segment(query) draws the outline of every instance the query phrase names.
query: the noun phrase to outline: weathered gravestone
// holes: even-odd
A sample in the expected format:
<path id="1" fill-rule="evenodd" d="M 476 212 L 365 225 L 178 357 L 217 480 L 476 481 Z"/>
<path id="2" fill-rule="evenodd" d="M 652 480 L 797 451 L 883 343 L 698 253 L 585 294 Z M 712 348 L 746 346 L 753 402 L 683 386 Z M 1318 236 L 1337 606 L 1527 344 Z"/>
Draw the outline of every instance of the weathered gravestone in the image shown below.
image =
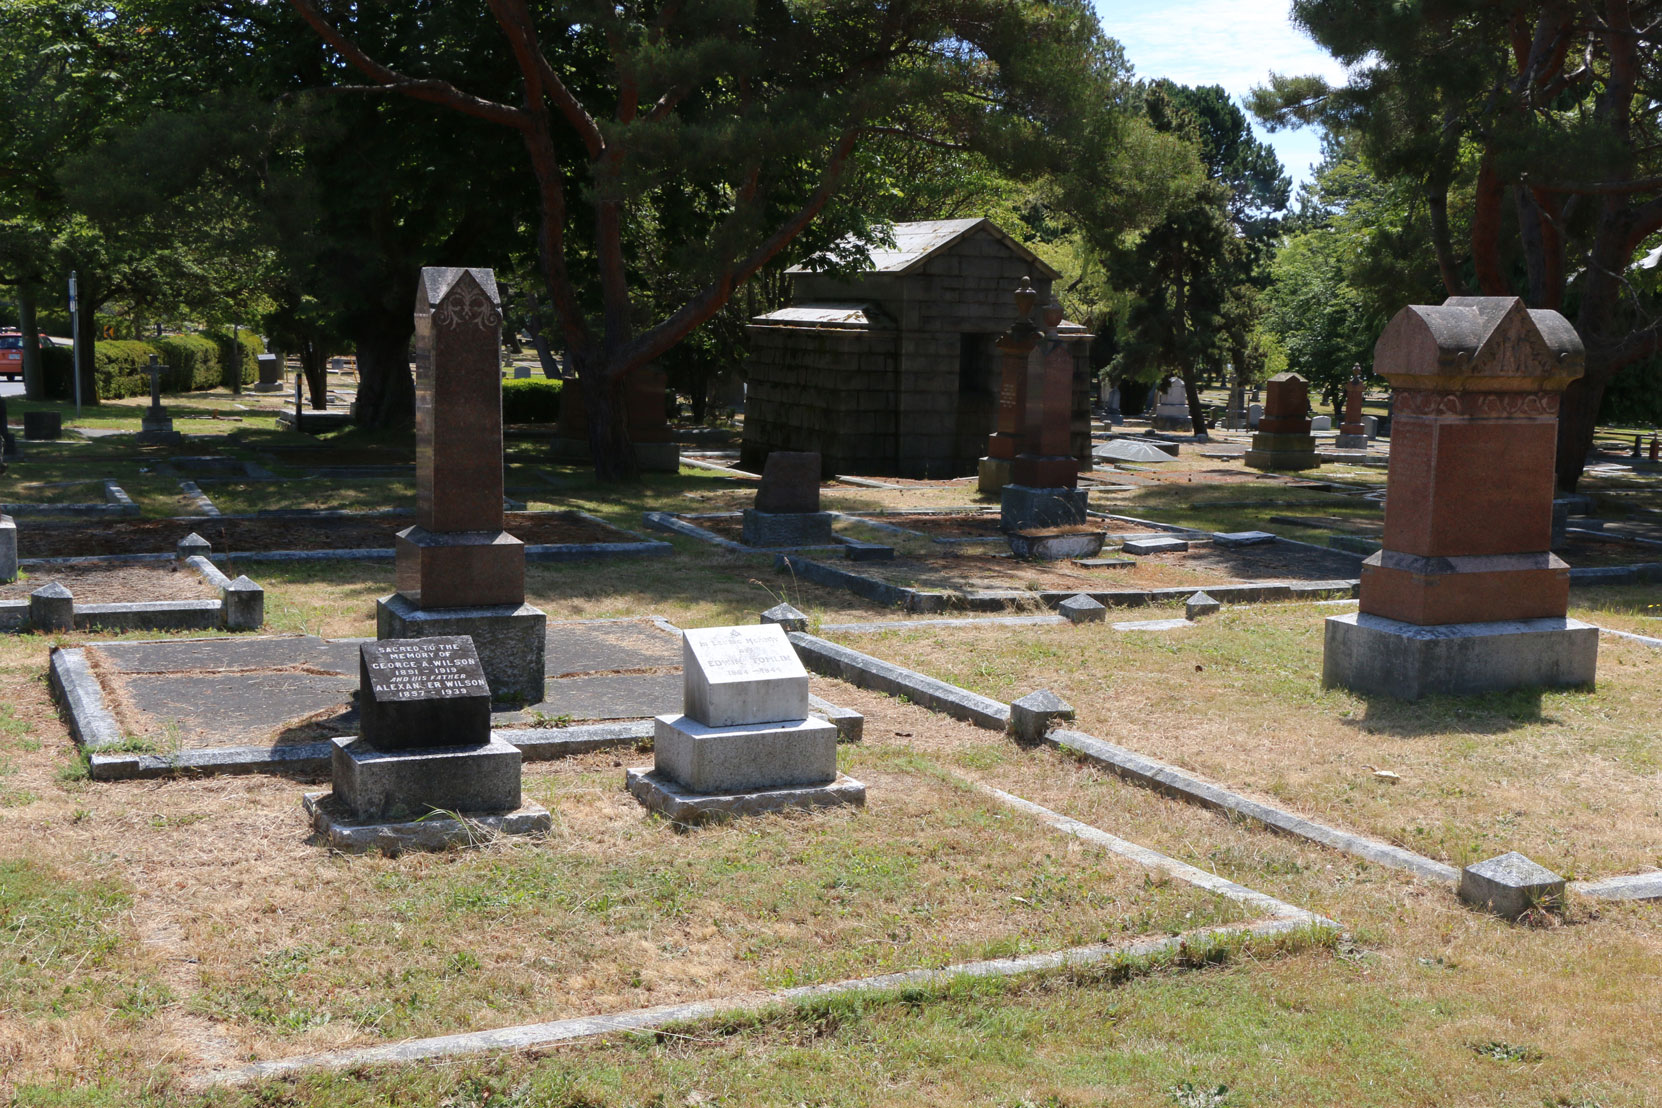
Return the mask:
<path id="1" fill-rule="evenodd" d="M 60 412 L 54 411 L 37 410 L 25 412 L 23 416 L 24 438 L 30 441 L 51 441 L 61 438 L 62 430 L 62 417 Z"/>
<path id="2" fill-rule="evenodd" d="M 377 603 L 377 638 L 386 639 L 468 634 L 474 642 L 495 698 L 532 705 L 543 699 L 546 615 L 524 601 L 524 543 L 504 530 L 501 381 L 498 363 L 501 317 L 494 274 L 489 269 L 423 268 L 417 299 L 416 324 L 417 524 L 396 535 L 395 593 Z"/>
<path id="3" fill-rule="evenodd" d="M 491 689 L 471 639 L 460 635 L 363 643 L 359 651 L 360 735 L 333 739 L 331 797 L 308 797 L 316 830 L 337 847 L 433 847 L 468 838 L 472 832 L 459 816 L 508 834 L 547 830 L 551 821 L 546 809 L 522 804 L 520 750 L 491 733 Z"/>
<path id="4" fill-rule="evenodd" d="M 626 787 L 646 806 L 681 824 L 780 809 L 864 803 L 865 786 L 837 772 L 835 724 L 808 716 L 808 676 L 781 626 L 773 624 L 688 630 L 683 637 L 683 714 L 655 716 L 655 767 L 627 770 Z"/>
<path id="5" fill-rule="evenodd" d="M 1179 378 L 1171 380 L 1166 388 L 1160 392 L 1151 426 L 1158 430 L 1191 430 L 1193 426 L 1184 382 Z"/>
<path id="6" fill-rule="evenodd" d="M 785 547 L 832 543 L 832 514 L 820 511 L 821 455 L 816 452 L 773 451 L 766 459 L 753 508 L 744 510 L 742 540 L 746 545 L 761 547 Z"/>
<path id="7" fill-rule="evenodd" d="M 1387 325 L 1375 349 L 1375 369 L 1394 386 L 1394 423 L 1382 549 L 1362 563 L 1359 613 L 1327 620 L 1323 683 L 1413 699 L 1433 693 L 1468 693 L 1525 686 L 1589 686 L 1595 677 L 1598 628 L 1566 618 L 1570 568 L 1551 552 L 1557 417 L 1562 390 L 1583 372 L 1584 351 L 1572 326 L 1557 311 L 1528 309 L 1516 298 L 1454 298 L 1439 306 L 1407 306 Z"/>
<path id="8" fill-rule="evenodd" d="M 253 387 L 254 391 L 266 393 L 283 391 L 281 358 L 276 352 L 256 355 L 258 378 Z"/>
<path id="9" fill-rule="evenodd" d="M 1361 375 L 1360 366 L 1353 366 L 1352 374 L 1346 386 L 1344 419 L 1340 426 L 1336 445 L 1337 449 L 1365 449 L 1368 438 L 1367 429 L 1363 422 L 1362 408 L 1364 399 L 1365 383 Z"/>
<path id="10" fill-rule="evenodd" d="M 149 376 L 151 401 L 141 421 L 141 431 L 135 438 L 136 442 L 144 444 L 168 444 L 182 441 L 182 435 L 174 429 L 172 420 L 160 399 L 160 381 L 162 376 L 171 371 L 171 367 L 159 364 L 156 355 L 150 355 L 146 366 L 143 371 Z"/>
<path id="11" fill-rule="evenodd" d="M 1275 376 L 1267 383 L 1265 405 L 1250 447 L 1243 459 L 1248 467 L 1263 470 L 1301 470 L 1319 466 L 1308 411 L 1308 382 L 1294 372 Z"/>
<path id="12" fill-rule="evenodd" d="M 1029 376 L 1029 364 L 1041 335 L 1031 318 L 1039 294 L 1032 286 L 1030 277 L 1023 277 L 1013 296 L 1017 319 L 995 342 L 1000 360 L 999 389 L 994 431 L 989 435 L 987 455 L 978 460 L 978 491 L 985 496 L 997 496 L 1012 479 L 1014 460 L 1020 449 L 1025 424 L 1026 392 Z"/>
<path id="13" fill-rule="evenodd" d="M 16 579 L 18 572 L 17 536 L 15 520 L 8 515 L 0 514 L 0 583 L 10 583 Z"/>
<path id="14" fill-rule="evenodd" d="M 1043 332 L 1026 361 L 1026 378 L 1019 449 L 1011 466 L 1011 482 L 1001 491 L 1001 529 L 1007 533 L 1080 524 L 1086 520 L 1087 492 L 1078 487 L 1079 462 L 1070 451 L 1073 398 L 1073 355 L 1058 331 L 1064 317 L 1059 303 L 1053 300 L 1042 309 Z"/>

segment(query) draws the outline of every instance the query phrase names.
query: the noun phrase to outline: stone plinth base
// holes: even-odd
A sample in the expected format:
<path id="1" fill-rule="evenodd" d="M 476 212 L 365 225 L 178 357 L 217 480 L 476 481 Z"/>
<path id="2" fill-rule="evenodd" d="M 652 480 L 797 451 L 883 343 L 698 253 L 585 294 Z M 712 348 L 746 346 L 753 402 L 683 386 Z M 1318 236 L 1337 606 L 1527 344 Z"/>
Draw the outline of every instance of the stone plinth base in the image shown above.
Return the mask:
<path id="1" fill-rule="evenodd" d="M 395 588 L 416 606 L 433 609 L 517 605 L 524 601 L 524 542 L 505 531 L 430 531 L 416 524 L 397 533 L 395 540 Z"/>
<path id="2" fill-rule="evenodd" d="M 1042 488 L 1012 484 L 1006 486 L 1001 492 L 1001 529 L 1007 533 L 1033 529 L 1074 525 L 1086 522 L 1087 490 L 1066 487 Z"/>
<path id="3" fill-rule="evenodd" d="M 1187 416 L 1163 415 L 1157 415 L 1151 420 L 1151 425 L 1155 430 L 1166 431 L 1191 430 L 1193 425 L 1191 417 Z"/>
<path id="4" fill-rule="evenodd" d="M 142 422 L 140 432 L 134 436 L 134 441 L 139 444 L 176 444 L 182 442 L 183 438 L 182 434 L 173 429 L 171 417 L 155 421 L 147 417 Z"/>
<path id="5" fill-rule="evenodd" d="M 332 739 L 332 785 L 341 809 L 354 820 L 366 822 L 416 819 L 435 811 L 468 814 L 500 814 L 521 808 L 521 754 L 517 747 L 493 735 L 485 744 L 381 750 L 359 736 Z"/>
<path id="6" fill-rule="evenodd" d="M 17 534 L 15 521 L 9 516 L 0 514 L 0 583 L 9 583 L 16 579 L 18 572 Z"/>
<path id="7" fill-rule="evenodd" d="M 823 807 L 864 806 L 866 791 L 862 782 L 840 774 L 831 782 L 819 785 L 722 794 L 698 794 L 645 767 L 626 770 L 626 788 L 646 807 L 678 825 L 689 826 L 790 809 L 806 810 Z"/>
<path id="8" fill-rule="evenodd" d="M 1001 459 L 988 456 L 980 459 L 978 463 L 978 490 L 982 495 L 989 496 L 999 495 L 1004 487 L 1011 482 L 1013 462 L 1009 459 Z"/>
<path id="9" fill-rule="evenodd" d="M 711 728 L 684 715 L 655 716 L 655 773 L 695 793 L 733 793 L 789 787 L 827 784 L 837 777 L 836 726 L 818 718 Z"/>
<path id="10" fill-rule="evenodd" d="M 743 514 L 742 541 L 745 545 L 768 548 L 832 544 L 834 540 L 832 530 L 832 515 L 828 512 L 778 513 L 746 509 Z"/>
<path id="11" fill-rule="evenodd" d="M 1325 628 L 1323 684 L 1365 693 L 1385 693 L 1408 701 L 1439 693 L 1460 695 L 1533 686 L 1560 687 L 1592 686 L 1595 679 L 1599 628 L 1576 620 L 1563 618 L 1421 626 L 1361 613 L 1330 617 Z"/>
<path id="12" fill-rule="evenodd" d="M 256 382 L 251 387 L 252 391 L 262 393 L 272 393 L 284 391 L 285 386 L 283 382 L 278 381 L 276 382 Z"/>
<path id="13" fill-rule="evenodd" d="M 1306 433 L 1269 432 L 1260 430 L 1253 436 L 1251 448 L 1245 453 L 1244 462 L 1248 467 L 1263 470 L 1298 470 L 1319 467 L 1320 461 L 1316 454 L 1314 437 Z"/>
<path id="14" fill-rule="evenodd" d="M 659 472 L 678 473 L 680 467 L 679 444 L 672 442 L 633 442 L 638 468 L 644 472 Z M 571 464 L 587 464 L 592 462 L 592 454 L 588 441 L 581 438 L 558 437 L 550 441 L 550 459 L 558 463 Z"/>
<path id="15" fill-rule="evenodd" d="M 422 609 L 398 593 L 377 601 L 377 639 L 397 639 L 457 635 L 471 636 L 495 700 L 529 705 L 540 702 L 544 697 L 546 614 L 527 604 L 464 608 Z"/>
<path id="16" fill-rule="evenodd" d="M 456 846 L 480 845 L 499 835 L 543 834 L 551 829 L 552 819 L 547 809 L 535 804 L 526 804 L 511 812 L 463 817 L 433 816 L 411 821 L 369 822 L 352 819 L 333 793 L 307 793 L 302 800 L 316 832 L 331 849 L 355 853 L 374 850 L 393 855 L 408 850 L 441 850 Z"/>
<path id="17" fill-rule="evenodd" d="M 1509 853 L 1463 868 L 1457 892 L 1462 900 L 1508 919 L 1515 919 L 1531 908 L 1551 909 L 1562 904 L 1566 886 L 1565 879 L 1517 852 Z"/>
<path id="18" fill-rule="evenodd" d="M 1361 565 L 1361 611 L 1374 616 L 1426 626 L 1562 617 L 1567 610 L 1570 578 L 1568 565 L 1551 553 L 1460 556 L 1428 558 L 1383 549 L 1369 556 Z"/>
<path id="19" fill-rule="evenodd" d="M 1350 434 L 1342 433 L 1336 437 L 1335 448 L 1342 450 L 1365 450 L 1368 439 L 1365 433 Z"/>

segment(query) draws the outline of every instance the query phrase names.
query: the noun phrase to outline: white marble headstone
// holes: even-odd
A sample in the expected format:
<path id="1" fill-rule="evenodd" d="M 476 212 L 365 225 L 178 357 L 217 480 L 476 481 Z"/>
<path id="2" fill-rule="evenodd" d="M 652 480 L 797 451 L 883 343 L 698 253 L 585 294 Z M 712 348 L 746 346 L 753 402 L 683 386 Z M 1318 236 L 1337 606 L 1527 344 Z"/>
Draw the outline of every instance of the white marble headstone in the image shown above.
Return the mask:
<path id="1" fill-rule="evenodd" d="M 774 624 L 687 630 L 683 636 L 684 714 L 711 728 L 805 719 L 808 714 L 809 677 L 780 625 Z"/>

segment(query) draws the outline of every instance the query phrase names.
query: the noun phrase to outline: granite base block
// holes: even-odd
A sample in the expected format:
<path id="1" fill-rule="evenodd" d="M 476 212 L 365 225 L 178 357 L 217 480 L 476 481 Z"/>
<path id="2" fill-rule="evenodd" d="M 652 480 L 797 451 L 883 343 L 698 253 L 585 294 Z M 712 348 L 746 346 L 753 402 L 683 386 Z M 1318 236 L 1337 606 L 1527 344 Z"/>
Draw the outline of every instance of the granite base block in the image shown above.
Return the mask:
<path id="1" fill-rule="evenodd" d="M 345 812 L 359 821 L 382 821 L 420 817 L 434 810 L 467 814 L 500 814 L 521 807 L 521 754 L 516 747 L 494 735 L 482 745 L 383 751 L 356 735 L 334 739 L 331 766 L 335 794 Z"/>
<path id="2" fill-rule="evenodd" d="M 819 785 L 718 794 L 696 793 L 645 767 L 626 770 L 626 787 L 644 806 L 680 826 L 690 826 L 791 809 L 804 810 L 826 807 L 849 806 L 864 807 L 866 797 L 864 784 L 841 773 L 831 782 Z"/>
<path id="3" fill-rule="evenodd" d="M 1043 488 L 1011 484 L 1003 488 L 1001 495 L 1001 529 L 1008 533 L 1030 529 L 1077 525 L 1086 522 L 1088 492 L 1084 489 L 1063 487 Z"/>
<path id="4" fill-rule="evenodd" d="M 1562 904 L 1566 883 L 1564 878 L 1515 851 L 1463 868 L 1458 887 L 1458 894 L 1462 900 L 1507 919 L 1515 919 L 1532 907 L 1550 908 Z"/>
<path id="5" fill-rule="evenodd" d="M 812 717 L 784 722 L 710 728 L 685 715 L 655 716 L 655 772 L 695 793 L 731 793 L 783 787 L 826 784 L 836 778 L 837 727 L 828 721 Z"/>
<path id="6" fill-rule="evenodd" d="M 743 514 L 742 541 L 746 546 L 770 548 L 824 545 L 833 543 L 832 514 L 828 512 L 777 513 L 746 509 Z"/>
<path id="7" fill-rule="evenodd" d="M 533 705 L 544 700 L 544 671 L 547 617 L 542 611 L 527 604 L 474 608 L 420 609 L 401 594 L 394 594 L 377 601 L 377 639 L 469 635 L 472 639 L 495 701 Z"/>
<path id="8" fill-rule="evenodd" d="M 331 849 L 354 853 L 376 850 L 392 855 L 409 850 L 444 850 L 452 847 L 482 845 L 498 835 L 527 835 L 548 833 L 552 826 L 551 813 L 539 805 L 529 803 L 509 812 L 456 818 L 449 816 L 433 815 L 415 820 L 382 822 L 354 820 L 333 793 L 307 793 L 302 800 L 315 831 Z"/>
<path id="9" fill-rule="evenodd" d="M 1000 495 L 1003 488 L 1011 482 L 1014 463 L 1008 459 L 995 458 L 988 456 L 978 460 L 978 491 L 981 495 L 990 497 Z"/>
<path id="10" fill-rule="evenodd" d="M 1349 434 L 1342 433 L 1337 436 L 1335 448 L 1341 450 L 1365 450 L 1368 440 L 1366 434 Z"/>
<path id="11" fill-rule="evenodd" d="M 1382 693 L 1413 701 L 1432 694 L 1462 695 L 1526 687 L 1591 687 L 1595 681 L 1599 632 L 1597 626 L 1564 618 L 1421 626 L 1361 613 L 1329 617 L 1325 625 L 1323 684 L 1363 693 Z"/>
<path id="12" fill-rule="evenodd" d="M 634 447 L 638 468 L 644 472 L 678 473 L 680 468 L 680 445 L 673 442 L 635 442 Z"/>

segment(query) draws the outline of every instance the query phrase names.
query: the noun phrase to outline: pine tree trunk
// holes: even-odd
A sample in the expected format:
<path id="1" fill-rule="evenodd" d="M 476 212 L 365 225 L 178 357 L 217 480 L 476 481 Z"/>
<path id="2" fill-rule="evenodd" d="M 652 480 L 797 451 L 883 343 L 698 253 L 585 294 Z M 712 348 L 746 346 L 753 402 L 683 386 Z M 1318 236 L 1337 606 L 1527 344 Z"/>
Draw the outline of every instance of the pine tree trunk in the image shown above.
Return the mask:
<path id="1" fill-rule="evenodd" d="M 303 345 L 300 358 L 312 410 L 321 411 L 327 408 L 326 356 L 322 353 L 322 349 L 315 341 L 307 340 Z"/>
<path id="2" fill-rule="evenodd" d="M 97 333 L 94 305 L 83 299 L 79 319 L 79 333 L 75 337 L 79 340 L 82 358 L 80 370 L 81 392 L 81 403 L 86 406 L 97 405 L 99 401 L 95 368 L 95 356 Z M 74 384 L 72 375 L 69 399 L 74 400 Z"/>
<path id="3" fill-rule="evenodd" d="M 597 478 L 604 482 L 631 482 L 639 479 L 640 473 L 632 444 L 628 438 L 627 415 L 623 391 L 623 377 L 605 374 L 601 367 L 591 363 L 579 363 L 579 386 L 583 388 L 590 448 Z"/>
<path id="4" fill-rule="evenodd" d="M 1594 440 L 1596 420 L 1606 382 L 1606 373 L 1595 373 L 1590 364 L 1587 373 L 1569 385 L 1563 395 L 1558 419 L 1556 467 L 1558 491 L 1562 494 L 1575 493 Z"/>
<path id="5" fill-rule="evenodd" d="M 1185 387 L 1186 398 L 1190 411 L 1193 435 L 1199 441 L 1209 441 L 1209 436 L 1207 432 L 1204 411 L 1200 398 L 1196 379 L 1198 375 L 1195 371 L 1191 370 L 1181 374 Z"/>

